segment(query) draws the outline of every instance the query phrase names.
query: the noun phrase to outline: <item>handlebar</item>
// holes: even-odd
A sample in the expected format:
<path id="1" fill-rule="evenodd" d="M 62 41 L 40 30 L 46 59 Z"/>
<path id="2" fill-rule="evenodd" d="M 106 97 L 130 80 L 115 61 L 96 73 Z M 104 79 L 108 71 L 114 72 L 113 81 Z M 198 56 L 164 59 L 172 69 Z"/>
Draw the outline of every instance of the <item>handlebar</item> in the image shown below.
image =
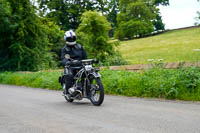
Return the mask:
<path id="1" fill-rule="evenodd" d="M 85 65 L 92 64 L 94 63 L 97 64 L 100 62 L 96 59 L 89 59 L 85 60 L 81 60 L 81 63 Z"/>
<path id="2" fill-rule="evenodd" d="M 81 62 L 84 66 L 85 65 L 98 64 L 100 62 L 96 59 L 88 59 L 86 60 L 81 60 Z"/>
<path id="3" fill-rule="evenodd" d="M 77 64 L 80 63 L 80 65 L 86 65 L 97 64 L 100 62 L 96 59 L 85 59 L 87 60 L 83 60 L 77 61 Z M 72 65 L 76 66 L 76 63 L 72 64 L 74 63 L 68 63 L 70 64 L 66 64 L 66 66 L 74 66 Z M 76 62 L 76 60 L 70 59 L 72 62 Z"/>

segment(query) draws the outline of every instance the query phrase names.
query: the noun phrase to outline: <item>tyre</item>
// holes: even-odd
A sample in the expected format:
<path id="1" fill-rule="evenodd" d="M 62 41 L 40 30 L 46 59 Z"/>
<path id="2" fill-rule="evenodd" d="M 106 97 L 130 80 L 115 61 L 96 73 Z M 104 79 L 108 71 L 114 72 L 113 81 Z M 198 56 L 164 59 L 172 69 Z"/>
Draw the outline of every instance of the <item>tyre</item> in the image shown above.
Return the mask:
<path id="1" fill-rule="evenodd" d="M 64 82 L 62 85 L 64 97 L 67 102 L 73 102 L 74 100 L 75 99 L 71 99 L 70 95 L 66 90 L 66 86 Z"/>
<path id="2" fill-rule="evenodd" d="M 95 78 L 91 80 L 90 81 L 90 90 L 89 94 L 90 92 L 89 98 L 93 105 L 98 106 L 99 106 L 103 103 L 104 99 L 104 88 L 101 80 L 99 79 L 101 78 Z"/>

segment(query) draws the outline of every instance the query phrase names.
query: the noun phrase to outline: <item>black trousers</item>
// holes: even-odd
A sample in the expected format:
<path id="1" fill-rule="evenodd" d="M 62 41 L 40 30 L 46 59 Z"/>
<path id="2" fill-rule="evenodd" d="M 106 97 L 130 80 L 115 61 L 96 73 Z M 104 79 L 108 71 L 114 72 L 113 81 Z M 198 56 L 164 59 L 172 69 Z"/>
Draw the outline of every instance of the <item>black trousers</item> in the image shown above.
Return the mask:
<path id="1" fill-rule="evenodd" d="M 65 84 L 65 88 L 67 93 L 68 91 L 68 89 L 72 87 L 75 81 L 73 80 L 75 79 L 73 79 L 76 74 L 77 74 L 78 70 L 81 70 L 79 69 L 75 69 L 72 67 L 68 67 L 64 69 L 63 81 Z"/>

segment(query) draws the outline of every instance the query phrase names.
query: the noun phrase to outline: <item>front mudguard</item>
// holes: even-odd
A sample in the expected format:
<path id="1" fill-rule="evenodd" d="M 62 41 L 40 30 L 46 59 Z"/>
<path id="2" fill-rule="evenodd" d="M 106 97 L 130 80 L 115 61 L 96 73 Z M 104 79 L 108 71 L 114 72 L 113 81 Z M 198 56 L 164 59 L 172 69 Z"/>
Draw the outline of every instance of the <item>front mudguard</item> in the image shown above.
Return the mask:
<path id="1" fill-rule="evenodd" d="M 89 74 L 89 76 L 93 76 L 95 78 L 100 78 L 101 76 L 102 75 L 98 72 L 93 72 Z"/>

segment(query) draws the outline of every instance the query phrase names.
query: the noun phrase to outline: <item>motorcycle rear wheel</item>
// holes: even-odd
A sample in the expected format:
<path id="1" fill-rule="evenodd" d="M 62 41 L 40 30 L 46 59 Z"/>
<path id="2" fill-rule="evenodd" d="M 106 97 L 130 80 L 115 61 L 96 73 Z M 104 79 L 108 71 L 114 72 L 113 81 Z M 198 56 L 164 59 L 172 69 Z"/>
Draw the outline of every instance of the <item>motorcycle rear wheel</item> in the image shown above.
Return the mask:
<path id="1" fill-rule="evenodd" d="M 104 88 L 102 82 L 100 78 L 93 78 L 90 82 L 91 85 L 89 98 L 93 105 L 98 106 L 99 106 L 103 103 L 104 99 Z"/>

